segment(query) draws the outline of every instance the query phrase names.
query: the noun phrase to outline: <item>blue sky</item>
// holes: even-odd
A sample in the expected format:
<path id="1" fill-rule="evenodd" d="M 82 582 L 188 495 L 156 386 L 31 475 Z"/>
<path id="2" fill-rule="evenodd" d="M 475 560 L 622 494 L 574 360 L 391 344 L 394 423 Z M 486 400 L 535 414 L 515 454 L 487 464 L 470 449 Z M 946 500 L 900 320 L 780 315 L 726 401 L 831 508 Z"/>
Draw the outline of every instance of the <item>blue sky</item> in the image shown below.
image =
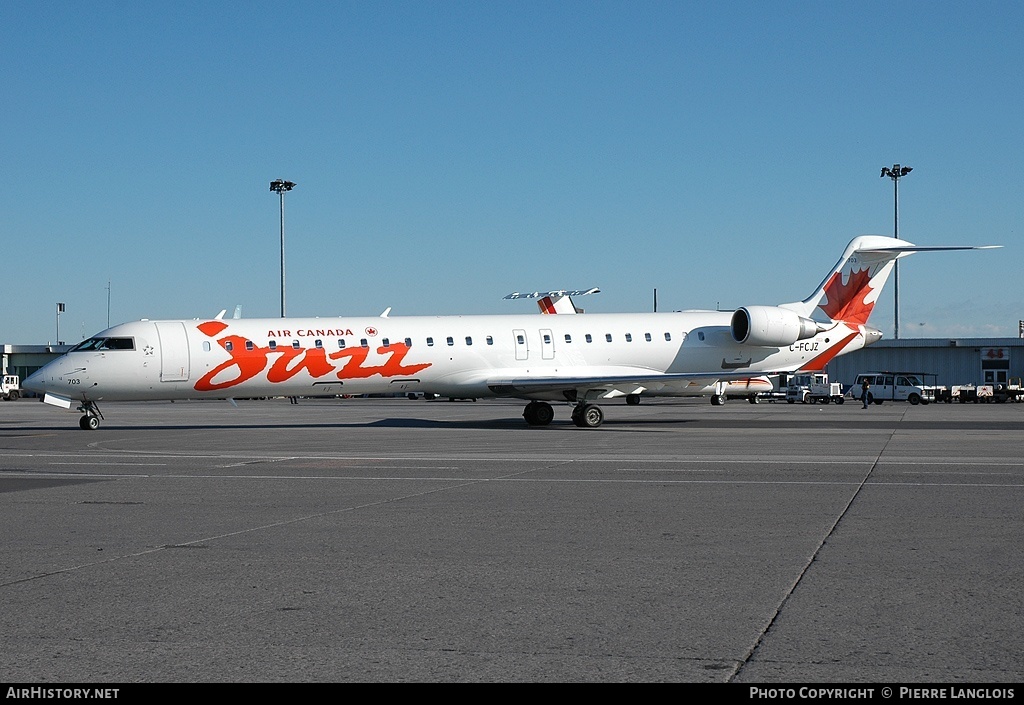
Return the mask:
<path id="1" fill-rule="evenodd" d="M 268 187 L 278 177 L 298 183 L 286 200 L 288 315 L 376 315 L 390 305 L 393 315 L 526 312 L 534 304 L 501 300 L 509 291 L 600 286 L 602 293 L 581 301 L 591 311 L 649 311 L 657 287 L 660 310 L 774 304 L 808 296 L 851 238 L 866 233 L 893 234 L 893 185 L 879 170 L 896 162 L 915 168 L 900 184 L 900 235 L 920 245 L 1003 244 L 1005 250 L 913 256 L 901 265 L 901 337 L 1015 336 L 1024 312 L 1021 235 L 1024 200 L 1024 5 L 1014 2 L 447 2 L 42 2 L 5 2 L 0 10 L 3 59 L 0 163 L 6 168 L 0 234 L 6 256 L 0 343 L 42 343 L 56 339 L 55 302 L 66 302 L 60 338 L 72 343 L 106 327 L 108 280 L 111 323 L 142 318 L 209 317 L 240 304 L 245 317 L 277 316 L 280 308 L 278 199 Z M 891 282 L 870 322 L 892 336 Z"/>

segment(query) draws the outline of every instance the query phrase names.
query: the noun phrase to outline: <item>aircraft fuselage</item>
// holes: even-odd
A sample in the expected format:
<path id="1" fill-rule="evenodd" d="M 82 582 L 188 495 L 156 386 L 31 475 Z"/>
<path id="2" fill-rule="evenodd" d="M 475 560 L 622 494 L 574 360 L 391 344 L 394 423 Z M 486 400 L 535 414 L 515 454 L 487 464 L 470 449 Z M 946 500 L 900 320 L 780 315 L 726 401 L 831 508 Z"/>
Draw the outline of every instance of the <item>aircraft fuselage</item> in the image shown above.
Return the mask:
<path id="1" fill-rule="evenodd" d="M 639 385 L 646 394 L 695 395 L 707 393 L 718 380 L 802 368 L 841 346 L 845 351 L 864 345 L 864 333 L 839 323 L 826 332 L 781 348 L 736 344 L 729 329 L 732 312 L 694 311 L 669 313 L 560 316 L 520 315 L 312 318 L 150 321 L 127 322 L 104 331 L 34 374 L 32 383 L 55 395 L 83 401 L 204 398 L 422 392 L 461 397 L 513 396 L 540 399 L 565 399 L 562 389 L 507 394 L 495 390 L 495 380 L 506 378 L 654 377 L 648 384 L 613 383 L 603 397 L 634 393 Z M 690 377 L 656 380 L 660 376 L 686 373 Z"/>

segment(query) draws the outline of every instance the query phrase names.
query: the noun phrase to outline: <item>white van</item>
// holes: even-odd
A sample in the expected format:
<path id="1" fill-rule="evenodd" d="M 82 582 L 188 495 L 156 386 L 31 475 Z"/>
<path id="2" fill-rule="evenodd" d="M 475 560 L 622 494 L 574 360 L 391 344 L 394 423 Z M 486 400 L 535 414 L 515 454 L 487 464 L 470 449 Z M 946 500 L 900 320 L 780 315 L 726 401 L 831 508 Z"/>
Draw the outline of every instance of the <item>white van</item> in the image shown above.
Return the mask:
<path id="1" fill-rule="evenodd" d="M 869 386 L 869 400 L 876 404 L 880 404 L 884 401 L 908 401 L 911 405 L 926 404 L 935 401 L 935 387 L 924 385 L 916 373 L 900 372 L 871 372 L 858 375 L 854 384 L 849 393 L 856 398 L 860 398 L 863 380 L 867 379 Z"/>

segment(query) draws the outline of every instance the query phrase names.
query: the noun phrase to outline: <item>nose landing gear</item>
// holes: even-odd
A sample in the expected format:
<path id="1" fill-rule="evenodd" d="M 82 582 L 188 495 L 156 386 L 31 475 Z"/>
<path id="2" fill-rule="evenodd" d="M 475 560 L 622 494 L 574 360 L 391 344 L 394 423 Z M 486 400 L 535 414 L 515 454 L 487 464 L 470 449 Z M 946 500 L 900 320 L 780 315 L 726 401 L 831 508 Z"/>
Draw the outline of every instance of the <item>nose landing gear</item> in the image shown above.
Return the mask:
<path id="1" fill-rule="evenodd" d="M 86 401 L 77 409 L 85 414 L 79 419 L 79 425 L 82 430 L 95 430 L 100 426 L 100 421 L 103 417 L 96 403 L 91 401 Z"/>

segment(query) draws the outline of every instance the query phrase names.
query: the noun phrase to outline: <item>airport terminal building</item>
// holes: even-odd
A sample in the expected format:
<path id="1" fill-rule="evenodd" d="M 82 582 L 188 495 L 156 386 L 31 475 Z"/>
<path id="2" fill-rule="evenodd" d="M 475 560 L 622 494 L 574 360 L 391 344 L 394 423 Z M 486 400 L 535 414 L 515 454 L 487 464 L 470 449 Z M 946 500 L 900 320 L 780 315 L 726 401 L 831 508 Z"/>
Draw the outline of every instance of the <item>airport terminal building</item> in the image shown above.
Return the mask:
<path id="1" fill-rule="evenodd" d="M 22 380 L 43 366 L 71 349 L 72 345 L 22 345 L 0 344 L 0 355 L 2 355 L 2 374 L 9 374 L 18 375 Z"/>
<path id="2" fill-rule="evenodd" d="M 1005 384 L 1012 378 L 1024 376 L 1024 338 L 928 338 L 918 339 L 882 340 L 864 349 L 834 358 L 825 368 L 830 380 L 850 386 L 861 372 L 911 372 L 926 375 L 925 383 L 943 386 Z"/>

